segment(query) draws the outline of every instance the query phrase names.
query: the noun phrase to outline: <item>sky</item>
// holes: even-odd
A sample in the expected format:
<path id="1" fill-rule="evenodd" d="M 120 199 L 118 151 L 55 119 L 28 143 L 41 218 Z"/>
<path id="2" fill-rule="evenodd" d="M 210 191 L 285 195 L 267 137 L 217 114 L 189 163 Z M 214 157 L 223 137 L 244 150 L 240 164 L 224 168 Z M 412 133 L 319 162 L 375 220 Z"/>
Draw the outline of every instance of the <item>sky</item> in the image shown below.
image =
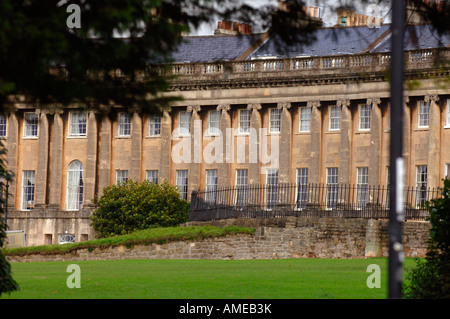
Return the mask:
<path id="1" fill-rule="evenodd" d="M 343 0 L 306 0 L 307 6 L 319 6 L 321 12 L 320 14 L 324 22 L 324 27 L 332 27 L 336 22 L 336 15 L 332 8 L 336 7 Z M 382 17 L 385 23 L 389 23 L 390 19 L 389 14 L 389 7 L 385 7 L 374 5 L 361 5 L 360 1 L 350 1 L 356 8 L 356 13 L 369 14 Z M 215 29 L 216 29 L 218 20 L 217 20 L 210 24 L 204 24 L 197 30 L 193 30 L 192 35 L 213 35 Z M 278 0 L 239 0 L 254 7 L 259 7 L 263 5 L 270 5 L 277 6 Z M 264 30 L 257 30 L 257 26 L 254 32 L 260 32 Z"/>

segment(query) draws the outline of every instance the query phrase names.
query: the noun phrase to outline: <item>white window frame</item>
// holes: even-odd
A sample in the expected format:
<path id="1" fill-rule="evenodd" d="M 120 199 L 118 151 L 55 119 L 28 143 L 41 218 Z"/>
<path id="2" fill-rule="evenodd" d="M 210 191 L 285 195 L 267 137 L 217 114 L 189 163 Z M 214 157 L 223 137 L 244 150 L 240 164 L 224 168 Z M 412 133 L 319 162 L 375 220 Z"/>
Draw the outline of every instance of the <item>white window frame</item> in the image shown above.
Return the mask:
<path id="1" fill-rule="evenodd" d="M 148 136 L 151 137 L 156 137 L 161 136 L 161 117 L 156 115 L 153 115 L 149 117 L 148 124 Z"/>
<path id="2" fill-rule="evenodd" d="M 127 182 L 129 177 L 128 172 L 128 170 L 123 170 L 119 169 L 117 170 L 116 171 L 116 184 L 118 185 L 120 183 L 125 183 Z"/>
<path id="3" fill-rule="evenodd" d="M 205 192 L 206 190 L 205 197 L 205 201 L 209 202 L 210 203 L 214 203 L 216 200 L 217 196 L 218 176 L 218 169 L 207 169 L 205 173 L 205 181 L 206 179 L 205 188 Z"/>
<path id="4" fill-rule="evenodd" d="M 83 112 L 70 112 L 69 115 L 69 136 L 73 137 L 86 136 L 87 136 L 87 113 Z M 79 122 L 80 118 L 80 115 L 84 115 L 84 124 L 81 122 Z M 80 124 L 82 128 L 84 125 L 84 134 L 82 131 L 80 134 Z"/>
<path id="5" fill-rule="evenodd" d="M 146 180 L 153 183 L 158 184 L 159 180 L 159 171 L 157 170 L 146 170 Z"/>
<path id="6" fill-rule="evenodd" d="M 444 169 L 444 177 L 446 177 L 450 179 L 450 163 L 446 163 Z"/>
<path id="7" fill-rule="evenodd" d="M 177 170 L 176 173 L 176 185 L 180 193 L 180 198 L 186 200 L 187 200 L 188 190 L 188 170 Z"/>
<path id="8" fill-rule="evenodd" d="M 188 136 L 192 133 L 190 131 L 191 129 L 191 113 L 186 111 L 180 111 L 178 117 L 178 131 L 180 136 Z M 187 120 L 188 118 L 188 122 Z"/>
<path id="9" fill-rule="evenodd" d="M 248 134 L 250 133 L 251 121 L 251 111 L 247 109 L 243 109 L 239 110 L 239 122 L 238 120 L 239 126 L 239 133 L 242 134 Z M 241 125 L 245 123 L 246 124 L 245 126 Z M 248 120 L 247 118 L 246 114 L 247 116 L 248 114 Z"/>
<path id="10" fill-rule="evenodd" d="M 39 134 L 39 116 L 37 113 L 33 112 L 28 112 L 24 113 L 24 129 L 23 136 L 27 138 L 37 138 Z M 31 134 L 29 134 L 29 129 L 31 132 Z M 35 119 L 31 119 L 32 116 Z M 34 135 L 34 131 L 36 132 Z"/>
<path id="11" fill-rule="evenodd" d="M 450 128 L 450 99 L 447 99 L 446 110 L 446 123 L 444 127 L 446 128 Z"/>
<path id="12" fill-rule="evenodd" d="M 275 208 L 276 208 L 277 204 L 278 196 L 278 191 L 279 173 L 278 169 L 268 168 L 270 169 L 266 169 L 266 202 L 265 200 L 266 206 L 266 210 L 271 210 Z"/>
<path id="13" fill-rule="evenodd" d="M 369 168 L 367 167 L 357 167 L 356 186 L 357 187 L 356 192 L 357 190 L 356 197 L 356 207 L 357 209 L 361 209 L 365 207 L 368 201 L 368 180 Z"/>
<path id="14" fill-rule="evenodd" d="M 298 210 L 301 210 L 305 208 L 307 203 L 308 193 L 308 187 L 309 169 L 307 168 L 297 168 L 296 171 L 296 203 L 295 205 Z"/>
<path id="15" fill-rule="evenodd" d="M 3 114 L 0 114 L 0 139 L 2 138 L 6 138 L 7 136 L 8 130 L 7 132 L 8 126 L 8 119 L 7 115 Z"/>
<path id="16" fill-rule="evenodd" d="M 427 198 L 427 193 L 428 173 L 428 169 L 427 165 L 417 165 L 416 168 L 416 188 L 417 186 L 416 195 L 416 208 L 423 208 L 424 203 Z"/>
<path id="17" fill-rule="evenodd" d="M 35 170 L 23 170 L 22 173 L 22 197 L 21 210 L 25 211 L 29 211 L 30 209 L 34 207 L 35 197 L 36 184 L 35 181 Z M 29 181 L 30 185 L 27 185 Z M 33 199 L 30 199 L 30 195 L 31 197 Z M 27 183 L 26 185 L 24 184 Z"/>
<path id="18" fill-rule="evenodd" d="M 272 133 L 280 133 L 281 131 L 281 109 L 275 108 L 270 108 L 269 111 L 269 132 Z"/>
<path id="19" fill-rule="evenodd" d="M 299 131 L 302 132 L 310 132 L 311 130 L 311 115 L 312 115 L 311 111 L 311 107 L 299 107 Z M 307 111 L 305 114 L 303 113 L 306 111 Z M 305 115 L 305 119 L 304 117 Z"/>
<path id="20" fill-rule="evenodd" d="M 70 211 L 74 211 L 82 209 L 83 200 L 84 192 L 84 167 L 82 162 L 78 160 L 73 160 L 70 164 L 68 168 L 67 181 L 66 204 L 66 210 Z"/>
<path id="21" fill-rule="evenodd" d="M 131 136 L 131 116 L 129 113 L 125 112 L 120 112 L 118 116 L 118 128 L 117 135 L 120 137 L 127 137 Z"/>
<path id="22" fill-rule="evenodd" d="M 214 110 L 210 110 L 208 113 L 208 135 L 215 136 L 220 135 L 220 119 L 221 115 L 220 111 Z M 217 115 L 217 118 L 213 118 L 216 117 Z"/>
<path id="23" fill-rule="evenodd" d="M 336 207 L 337 201 L 337 194 L 339 182 L 338 180 L 339 176 L 339 172 L 338 167 L 329 167 L 327 168 L 326 185 L 326 210 L 330 210 Z"/>
<path id="24" fill-rule="evenodd" d="M 429 117 L 430 103 L 422 100 L 418 102 L 418 128 L 429 128 Z"/>
<path id="25" fill-rule="evenodd" d="M 341 107 L 339 106 L 331 106 L 329 110 L 329 131 L 338 131 L 340 130 L 341 114 Z M 339 116 L 336 116 L 335 112 L 337 111 Z M 337 122 L 337 126 L 336 128 L 336 124 Z"/>
<path id="26" fill-rule="evenodd" d="M 247 201 L 248 179 L 248 169 L 236 169 L 236 174 L 235 183 L 236 189 L 235 200 L 235 204 L 238 206 L 246 206 Z"/>
<path id="27" fill-rule="evenodd" d="M 359 112 L 359 131 L 370 131 L 371 127 L 372 108 L 370 104 L 359 104 L 358 110 Z M 366 113 L 368 110 L 368 116 Z M 365 120 L 368 119 L 368 121 Z"/>

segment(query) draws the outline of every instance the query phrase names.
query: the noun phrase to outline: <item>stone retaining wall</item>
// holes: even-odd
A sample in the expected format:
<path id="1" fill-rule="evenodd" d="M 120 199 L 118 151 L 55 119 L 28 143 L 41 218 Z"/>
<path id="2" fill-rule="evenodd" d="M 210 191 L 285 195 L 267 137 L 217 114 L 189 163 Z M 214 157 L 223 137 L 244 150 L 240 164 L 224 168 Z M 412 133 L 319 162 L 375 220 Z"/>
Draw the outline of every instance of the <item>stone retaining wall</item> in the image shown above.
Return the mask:
<path id="1" fill-rule="evenodd" d="M 9 256 L 10 262 L 43 261 L 129 259 L 262 259 L 285 258 L 353 258 L 388 257 L 388 237 L 387 233 L 388 221 L 357 219 L 331 218 L 301 218 L 292 218 L 225 220 L 207 223 L 221 226 L 236 225 L 248 226 L 257 228 L 254 235 L 246 235 L 242 234 L 218 238 L 212 238 L 195 241 L 183 241 L 164 244 L 141 245 L 132 247 L 120 246 L 101 249 L 97 248 L 92 250 L 82 249 L 67 254 L 47 255 L 32 255 L 21 257 Z M 426 242 L 429 232 L 429 224 L 425 222 L 406 222 L 404 226 L 404 235 L 403 239 L 405 257 L 424 257 L 426 252 Z M 185 225 L 198 225 L 202 223 L 189 223 Z"/>

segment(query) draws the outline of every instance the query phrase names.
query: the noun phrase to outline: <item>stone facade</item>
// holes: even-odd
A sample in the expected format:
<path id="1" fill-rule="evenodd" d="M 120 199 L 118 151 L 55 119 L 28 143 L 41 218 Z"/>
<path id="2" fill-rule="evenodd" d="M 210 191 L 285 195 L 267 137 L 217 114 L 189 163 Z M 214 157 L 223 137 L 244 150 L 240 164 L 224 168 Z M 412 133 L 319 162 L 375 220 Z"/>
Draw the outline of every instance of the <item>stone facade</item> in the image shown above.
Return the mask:
<path id="1" fill-rule="evenodd" d="M 165 244 L 139 245 L 132 247 L 121 246 L 105 248 L 81 249 L 65 254 L 49 255 L 7 256 L 11 262 L 49 261 L 61 261 L 125 259 L 227 259 L 232 260 L 249 259 L 308 258 L 355 258 L 388 257 L 387 221 L 380 221 L 359 219 L 325 218 L 287 218 L 285 219 L 250 219 L 219 221 L 215 223 L 220 226 L 235 224 L 256 227 L 255 235 L 239 235 L 195 241 L 187 241 L 173 242 Z M 404 226 L 404 257 L 424 257 L 426 253 L 426 242 L 429 232 L 429 224 L 422 222 L 407 222 Z"/>
<path id="2" fill-rule="evenodd" d="M 181 178 L 177 178 L 180 171 L 187 171 L 186 199 L 194 191 L 208 187 L 208 171 L 217 171 L 217 187 L 236 185 L 237 170 L 247 170 L 247 184 L 266 184 L 268 168 L 278 169 L 278 183 L 296 183 L 300 167 L 308 170 L 308 182 L 326 184 L 329 168 L 337 168 L 339 184 L 357 184 L 358 168 L 367 168 L 369 185 L 386 185 L 388 180 L 390 123 L 389 83 L 386 75 L 389 64 L 389 54 L 384 52 L 361 54 L 263 60 L 230 61 L 218 63 L 198 62 L 172 66 L 178 76 L 167 95 L 181 96 L 183 100 L 172 105 L 158 122 L 160 129 L 151 133 L 151 115 L 126 114 L 126 106 L 117 106 L 107 115 L 94 112 L 82 112 L 76 107 L 69 107 L 61 111 L 45 111 L 23 100 L 13 101 L 14 110 L 7 115 L 7 133 L 3 141 L 8 150 L 8 168 L 17 176 L 9 188 L 8 226 L 12 229 L 25 230 L 28 245 L 38 245 L 48 242 L 57 243 L 60 235 L 73 234 L 76 241 L 94 238 L 95 234 L 89 226 L 88 216 L 92 209 L 92 198 L 101 195 L 104 187 L 114 184 L 119 176 L 141 181 L 147 178 L 147 171 L 157 172 L 159 182 L 165 179 L 172 185 L 179 185 Z M 438 187 L 450 171 L 450 89 L 444 82 L 449 75 L 449 68 L 435 69 L 432 58 L 439 52 L 449 59 L 448 49 L 426 49 L 406 52 L 406 78 L 421 83 L 405 91 L 404 155 L 406 166 L 406 186 L 417 186 L 419 177 L 424 178 L 426 187 Z M 75 186 L 71 185 L 69 168 L 73 162 L 81 163 L 83 178 Z M 174 133 L 181 125 L 181 112 L 189 118 L 190 135 L 180 136 Z M 210 134 L 211 117 L 214 111 L 219 111 L 219 134 Z M 241 131 L 244 111 L 249 111 L 249 132 Z M 37 114 L 36 132 L 27 119 L 28 114 Z M 338 126 L 331 127 L 333 108 L 338 111 Z M 73 132 L 73 123 L 82 124 L 84 130 Z M 425 175 L 419 175 L 419 167 L 425 167 Z M 73 122 L 82 113 L 83 122 Z M 181 142 L 187 145 L 180 153 Z M 367 126 L 361 125 L 365 118 Z"/>

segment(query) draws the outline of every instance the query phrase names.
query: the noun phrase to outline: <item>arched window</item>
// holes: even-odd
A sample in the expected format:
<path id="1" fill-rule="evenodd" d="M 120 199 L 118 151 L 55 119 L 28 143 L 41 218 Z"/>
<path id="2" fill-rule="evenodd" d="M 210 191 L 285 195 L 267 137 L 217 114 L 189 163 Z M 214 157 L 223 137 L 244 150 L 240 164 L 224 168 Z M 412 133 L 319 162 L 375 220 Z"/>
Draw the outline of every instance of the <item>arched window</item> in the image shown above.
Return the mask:
<path id="1" fill-rule="evenodd" d="M 82 208 L 83 198 L 84 173 L 84 169 L 83 165 L 80 161 L 76 160 L 69 165 L 68 171 L 67 188 L 67 210 L 78 210 Z"/>

